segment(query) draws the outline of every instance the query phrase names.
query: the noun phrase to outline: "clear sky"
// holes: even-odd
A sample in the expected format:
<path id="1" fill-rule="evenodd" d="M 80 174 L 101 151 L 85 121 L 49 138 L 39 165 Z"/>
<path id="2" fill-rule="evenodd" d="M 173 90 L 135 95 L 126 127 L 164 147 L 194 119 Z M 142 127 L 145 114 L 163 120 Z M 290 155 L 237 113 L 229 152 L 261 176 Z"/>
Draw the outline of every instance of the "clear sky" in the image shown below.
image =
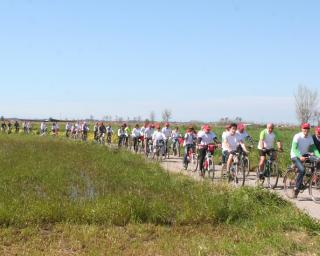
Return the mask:
<path id="1" fill-rule="evenodd" d="M 90 115 L 100 118 L 105 115 L 128 117 L 140 116 L 145 119 L 152 110 L 159 119 L 163 108 L 172 109 L 174 120 L 217 120 L 223 117 L 241 117 L 250 121 L 295 122 L 293 94 L 300 83 L 311 88 L 320 88 L 320 1 L 303 0 L 232 0 L 196 0 L 134 0 L 105 1 L 89 0 L 1 0 L 0 5 L 0 86 L 1 90 L 0 115 L 24 117 L 84 118 Z"/>

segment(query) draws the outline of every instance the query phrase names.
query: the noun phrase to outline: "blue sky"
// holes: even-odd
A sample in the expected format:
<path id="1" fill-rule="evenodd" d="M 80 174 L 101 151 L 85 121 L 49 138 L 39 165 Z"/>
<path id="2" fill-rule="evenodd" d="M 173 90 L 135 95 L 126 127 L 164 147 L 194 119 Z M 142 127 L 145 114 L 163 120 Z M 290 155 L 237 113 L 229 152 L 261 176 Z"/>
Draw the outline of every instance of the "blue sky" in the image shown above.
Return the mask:
<path id="1" fill-rule="evenodd" d="M 90 115 L 100 118 L 105 115 L 128 117 L 140 116 L 146 118 L 152 110 L 159 119 L 163 108 L 172 109 L 174 120 L 217 120 L 223 117 L 241 117 L 249 121 L 266 122 L 295 122 L 293 94 L 300 83 L 311 88 L 320 88 L 319 72 L 320 68 L 320 34 L 319 1 L 284 0 L 280 1 L 227 1 L 187 1 L 173 0 L 143 1 L 121 0 L 117 1 L 45 0 L 2 0 L 0 4 L 0 84 L 1 90 L 0 115 L 26 117 L 84 118 Z"/>

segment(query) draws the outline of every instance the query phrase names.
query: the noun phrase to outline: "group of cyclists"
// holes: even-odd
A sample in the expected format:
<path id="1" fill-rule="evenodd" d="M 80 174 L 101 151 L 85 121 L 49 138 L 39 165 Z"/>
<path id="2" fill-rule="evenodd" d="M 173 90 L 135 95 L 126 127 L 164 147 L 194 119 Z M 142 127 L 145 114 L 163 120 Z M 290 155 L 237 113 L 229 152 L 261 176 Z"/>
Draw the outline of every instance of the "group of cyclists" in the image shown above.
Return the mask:
<path id="1" fill-rule="evenodd" d="M 184 169 L 187 169 L 189 152 L 197 152 L 198 167 L 200 171 L 200 175 L 204 177 L 204 162 L 207 153 L 217 147 L 222 149 L 221 163 L 226 165 L 227 172 L 229 171 L 236 153 L 239 151 L 246 156 L 249 152 L 246 141 L 249 142 L 249 148 L 254 147 L 254 141 L 251 136 L 247 132 L 243 123 L 232 123 L 226 126 L 220 141 L 209 124 L 203 125 L 198 132 L 193 126 L 189 126 L 183 135 L 178 126 L 173 129 L 167 121 L 162 128 L 160 124 L 146 123 L 141 127 L 137 123 L 132 130 L 125 122 L 120 126 L 116 134 L 118 139 L 118 147 L 127 147 L 132 144 L 134 152 L 144 152 L 147 156 L 151 154 L 160 154 L 165 157 L 169 157 L 170 145 L 174 150 L 175 154 L 180 153 L 180 146 L 184 147 L 184 155 L 182 161 Z M 320 126 L 316 127 L 313 136 L 310 132 L 311 127 L 309 123 L 302 123 L 300 132 L 294 135 L 291 147 L 290 157 L 297 171 L 297 176 L 294 191 L 294 197 L 297 197 L 301 189 L 305 172 L 304 163 L 309 160 L 308 156 L 311 154 L 320 159 Z M 280 137 L 273 124 L 269 123 L 260 133 L 259 139 L 257 145 L 259 152 L 259 164 L 257 170 L 257 178 L 264 179 L 264 174 L 266 158 L 277 159 L 276 151 L 283 151 L 283 146 Z M 89 129 L 87 122 L 84 121 L 80 122 L 67 122 L 65 125 L 65 136 L 69 138 L 87 140 Z M 110 124 L 106 125 L 102 122 L 96 122 L 93 128 L 93 137 L 96 142 L 111 144 L 114 133 L 112 126 Z M 8 133 L 20 133 L 20 125 L 18 121 L 1 121 L 1 131 Z M 25 121 L 22 123 L 23 133 L 29 134 L 32 128 L 31 122 Z M 48 122 L 41 122 L 39 134 L 42 136 L 48 133 Z M 52 122 L 51 127 L 51 132 L 55 137 L 59 132 L 59 126 L 58 122 Z"/>
<path id="2" fill-rule="evenodd" d="M 1 131 L 2 133 L 6 133 L 10 134 L 14 132 L 15 133 L 19 133 L 20 131 L 20 123 L 16 120 L 17 121 L 12 121 L 8 120 L 10 121 L 2 121 L 1 124 Z M 30 133 L 32 129 L 32 125 L 30 121 L 24 121 L 22 124 L 22 128 L 25 134 L 29 134 Z"/>

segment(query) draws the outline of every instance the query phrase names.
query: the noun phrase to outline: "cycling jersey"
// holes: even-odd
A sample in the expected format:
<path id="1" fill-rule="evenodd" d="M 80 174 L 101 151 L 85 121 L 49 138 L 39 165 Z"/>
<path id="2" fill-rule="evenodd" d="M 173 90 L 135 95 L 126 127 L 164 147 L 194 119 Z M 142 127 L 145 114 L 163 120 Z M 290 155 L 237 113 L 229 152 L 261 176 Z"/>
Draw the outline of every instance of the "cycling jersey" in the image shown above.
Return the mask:
<path id="1" fill-rule="evenodd" d="M 302 132 L 300 132 L 294 136 L 292 143 L 291 152 L 290 154 L 292 159 L 295 158 L 299 158 L 305 154 L 312 152 L 318 157 L 320 157 L 320 154 L 318 150 L 317 150 L 311 135 L 308 135 L 306 138 Z"/>
<path id="2" fill-rule="evenodd" d="M 107 126 L 106 129 L 107 133 L 109 134 L 113 133 L 113 131 L 111 126 Z"/>
<path id="3" fill-rule="evenodd" d="M 263 143 L 263 147 L 262 149 L 259 142 L 258 147 L 258 149 L 262 150 L 263 148 L 268 149 L 274 148 L 274 145 L 275 141 L 279 141 L 278 137 L 276 132 L 272 132 L 270 133 L 269 134 L 268 129 L 264 129 L 260 134 L 260 141 L 264 142 Z"/>

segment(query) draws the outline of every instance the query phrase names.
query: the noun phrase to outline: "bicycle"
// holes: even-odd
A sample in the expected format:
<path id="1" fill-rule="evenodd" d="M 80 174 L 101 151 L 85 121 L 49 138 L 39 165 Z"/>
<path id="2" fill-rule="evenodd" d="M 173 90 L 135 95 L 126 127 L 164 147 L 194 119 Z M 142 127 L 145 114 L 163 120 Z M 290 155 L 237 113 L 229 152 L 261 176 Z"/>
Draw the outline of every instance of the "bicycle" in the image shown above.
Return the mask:
<path id="1" fill-rule="evenodd" d="M 166 144 L 164 140 L 160 140 L 156 142 L 156 146 L 154 150 L 153 160 L 156 156 L 156 160 L 158 161 L 160 161 L 164 160 L 166 153 L 166 149 L 165 151 L 166 145 Z"/>
<path id="2" fill-rule="evenodd" d="M 99 139 L 99 143 L 102 145 L 105 145 L 105 133 L 100 133 Z"/>
<path id="3" fill-rule="evenodd" d="M 233 182 L 235 186 L 239 185 L 239 181 L 241 181 L 241 186 L 244 186 L 245 182 L 246 175 L 246 171 L 244 165 L 244 152 L 241 150 L 237 150 L 239 151 L 235 151 L 231 152 L 233 158 L 233 162 L 231 166 L 230 165 L 230 169 L 228 172 L 228 183 Z"/>
<path id="4" fill-rule="evenodd" d="M 266 181 L 266 187 L 271 189 L 275 189 L 277 186 L 280 175 L 280 174 L 277 161 L 276 162 L 275 152 L 283 152 L 272 148 L 267 150 L 270 154 L 268 154 L 268 159 L 266 159 L 263 172 L 262 171 L 262 176 L 260 176 L 260 172 L 258 167 L 256 171 L 257 175 L 257 184 L 261 186 L 263 186 Z"/>
<path id="5" fill-rule="evenodd" d="M 320 171 L 317 167 L 320 161 L 320 159 L 312 155 L 308 155 L 306 160 L 303 164 L 305 169 L 305 173 L 302 185 L 299 189 L 299 193 L 303 193 L 307 189 L 312 200 L 316 203 L 320 203 Z M 295 189 L 297 176 L 298 176 L 298 171 L 295 165 L 288 167 L 288 168 L 283 180 L 284 186 L 284 190 L 287 197 L 292 199 L 296 197 L 294 189 Z"/>
<path id="6" fill-rule="evenodd" d="M 195 151 L 195 147 L 193 144 L 192 146 L 188 146 L 187 159 L 186 163 L 184 163 L 184 169 L 187 170 L 190 165 L 191 169 L 191 170 L 196 171 L 197 165 L 197 160 L 198 156 L 196 152 Z"/>
<path id="7" fill-rule="evenodd" d="M 151 155 L 153 159 L 153 142 L 151 138 L 148 138 L 147 141 L 146 149 L 145 153 L 147 158 L 148 158 L 150 154 L 151 154 Z"/>
<path id="8" fill-rule="evenodd" d="M 214 144 L 208 144 L 207 147 L 206 154 L 204 159 L 202 171 L 200 174 L 200 176 L 205 177 L 205 173 L 207 172 L 208 173 L 208 177 L 212 179 L 213 181 L 215 174 L 215 167 L 213 159 L 213 155 L 216 147 Z M 198 168 L 199 164 L 199 157 L 197 157 L 197 164 L 196 162 L 195 172 Z"/>
<path id="9" fill-rule="evenodd" d="M 173 155 L 176 156 L 180 157 L 181 153 L 180 155 L 180 142 L 178 138 L 174 139 L 173 140 L 172 147 Z"/>

